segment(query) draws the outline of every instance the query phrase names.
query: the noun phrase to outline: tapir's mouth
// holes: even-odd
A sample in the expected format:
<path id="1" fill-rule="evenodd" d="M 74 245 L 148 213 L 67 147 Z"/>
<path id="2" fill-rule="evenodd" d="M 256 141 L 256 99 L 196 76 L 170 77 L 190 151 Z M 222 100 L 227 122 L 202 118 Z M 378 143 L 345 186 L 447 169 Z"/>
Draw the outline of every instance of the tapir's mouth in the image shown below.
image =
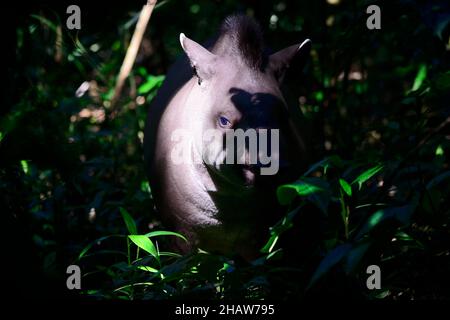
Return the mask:
<path id="1" fill-rule="evenodd" d="M 257 175 L 260 169 L 255 166 L 249 165 L 242 165 L 241 169 L 245 183 L 245 185 L 254 185 L 256 178 Z"/>
<path id="2" fill-rule="evenodd" d="M 212 178 L 217 184 L 219 186 L 230 186 L 237 190 L 248 190 L 254 186 L 258 170 L 253 166 L 239 165 L 228 165 L 224 164 L 218 165 L 212 165 L 205 162 L 205 165 Z"/>

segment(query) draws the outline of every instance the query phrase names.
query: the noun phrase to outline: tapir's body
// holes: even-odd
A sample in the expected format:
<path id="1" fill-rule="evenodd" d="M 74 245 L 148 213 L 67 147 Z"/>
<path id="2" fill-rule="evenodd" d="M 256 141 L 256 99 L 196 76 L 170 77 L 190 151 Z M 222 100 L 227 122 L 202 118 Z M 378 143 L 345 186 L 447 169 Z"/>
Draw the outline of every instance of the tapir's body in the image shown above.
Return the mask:
<path id="1" fill-rule="evenodd" d="M 268 226 L 276 220 L 278 208 L 275 193 L 276 186 L 285 181 L 286 173 L 292 179 L 296 178 L 302 158 L 303 146 L 300 136 L 289 117 L 284 99 L 279 88 L 280 79 L 289 62 L 300 50 L 301 46 L 292 46 L 272 56 L 266 55 L 258 26 L 249 17 L 235 16 L 226 20 L 217 39 L 208 50 L 181 34 L 180 41 L 186 55 L 177 61 L 169 71 L 164 83 L 150 107 L 145 132 L 145 159 L 151 186 L 158 210 L 166 222 L 189 238 L 189 245 L 181 246 L 185 251 L 197 246 L 205 250 L 226 253 L 238 253 L 246 257 L 253 257 L 268 234 Z M 188 148 L 192 154 L 212 150 L 217 141 L 207 144 L 199 138 L 207 130 L 212 129 L 225 134 L 226 129 L 278 129 L 280 133 L 280 169 L 273 176 L 260 176 L 257 166 L 248 163 L 229 165 L 216 163 L 188 162 L 175 163 L 173 159 L 174 149 L 180 142 L 174 138 L 174 132 L 187 132 L 192 134 L 193 142 Z"/>

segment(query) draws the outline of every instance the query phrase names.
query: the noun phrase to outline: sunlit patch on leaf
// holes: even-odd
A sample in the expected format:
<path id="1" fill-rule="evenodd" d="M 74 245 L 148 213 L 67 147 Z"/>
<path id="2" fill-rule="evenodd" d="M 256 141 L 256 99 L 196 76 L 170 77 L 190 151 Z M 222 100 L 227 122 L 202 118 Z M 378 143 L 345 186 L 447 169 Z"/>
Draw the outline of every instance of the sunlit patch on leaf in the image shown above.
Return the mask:
<path id="1" fill-rule="evenodd" d="M 140 270 L 141 270 L 152 273 L 156 273 L 160 272 L 156 269 L 148 266 L 140 266 L 136 267 Z"/>
<path id="2" fill-rule="evenodd" d="M 342 188 L 347 195 L 350 196 L 352 195 L 352 190 L 350 185 L 343 179 L 339 179 L 339 182 Z"/>
<path id="3" fill-rule="evenodd" d="M 441 145 L 440 145 L 436 148 L 435 155 L 438 156 L 442 156 L 444 155 L 444 151 Z"/>
<path id="4" fill-rule="evenodd" d="M 415 209 L 416 204 L 412 203 L 404 206 L 398 207 L 393 207 L 380 210 L 377 211 L 369 217 L 364 225 L 360 230 L 356 237 L 357 239 L 362 237 L 368 233 L 382 222 L 389 220 L 392 220 L 403 226 L 409 224 L 411 216 Z"/>
<path id="5" fill-rule="evenodd" d="M 361 188 L 363 183 L 367 181 L 383 169 L 384 166 L 382 165 L 378 165 L 376 166 L 371 168 L 365 171 L 356 178 L 352 183 L 353 184 L 357 183 L 359 187 L 360 190 Z"/>
<path id="6" fill-rule="evenodd" d="M 137 228 L 134 220 L 128 212 L 127 210 L 121 207 L 120 209 L 119 207 L 120 212 L 125 223 L 128 231 L 130 235 L 135 235 L 139 232 L 137 232 Z"/>
<path id="7" fill-rule="evenodd" d="M 29 170 L 29 165 L 27 161 L 25 160 L 21 160 L 20 162 L 22 169 L 25 174 L 28 174 Z"/>
<path id="8" fill-rule="evenodd" d="M 310 202 L 316 206 L 325 214 L 327 214 L 327 210 L 330 199 L 331 193 L 329 183 L 323 179 L 317 178 L 303 177 L 293 183 L 280 186 L 277 190 L 277 195 L 279 202 L 283 205 L 289 204 L 297 197 Z"/>
<path id="9" fill-rule="evenodd" d="M 161 86 L 162 82 L 164 81 L 165 77 L 164 75 L 155 76 L 151 75 L 149 75 L 144 83 L 139 86 L 138 90 L 138 94 L 146 94 L 155 89 Z"/>
<path id="10" fill-rule="evenodd" d="M 411 91 L 414 91 L 419 90 L 427 75 L 427 68 L 425 64 L 420 65 L 420 66 L 414 81 Z"/>
<path id="11" fill-rule="evenodd" d="M 144 235 L 128 235 L 129 239 L 137 246 L 145 251 L 154 257 L 158 260 L 159 260 L 159 255 L 157 250 L 155 246 L 151 240 L 148 237 Z"/>

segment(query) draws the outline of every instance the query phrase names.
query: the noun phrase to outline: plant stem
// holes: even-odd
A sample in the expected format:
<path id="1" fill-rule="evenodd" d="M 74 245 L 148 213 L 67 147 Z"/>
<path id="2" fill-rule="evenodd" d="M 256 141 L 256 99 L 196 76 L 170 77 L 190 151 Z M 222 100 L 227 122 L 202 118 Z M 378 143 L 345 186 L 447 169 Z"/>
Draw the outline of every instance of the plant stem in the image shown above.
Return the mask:
<path id="1" fill-rule="evenodd" d="M 127 253 L 128 265 L 131 265 L 131 261 L 130 248 L 130 240 L 127 236 Z"/>

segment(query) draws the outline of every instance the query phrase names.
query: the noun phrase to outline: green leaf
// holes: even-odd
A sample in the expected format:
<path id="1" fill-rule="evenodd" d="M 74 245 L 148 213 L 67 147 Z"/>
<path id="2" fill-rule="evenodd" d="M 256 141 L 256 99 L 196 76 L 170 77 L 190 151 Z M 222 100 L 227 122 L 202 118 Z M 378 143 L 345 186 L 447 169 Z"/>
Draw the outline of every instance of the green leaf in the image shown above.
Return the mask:
<path id="1" fill-rule="evenodd" d="M 197 254 L 196 256 L 188 255 L 186 255 L 177 260 L 171 264 L 167 265 L 165 265 L 160 271 L 162 275 L 163 273 L 167 281 L 169 281 L 175 279 L 183 278 L 185 270 L 191 265 L 193 259 L 197 257 L 201 257 L 203 255 L 201 254 Z"/>
<path id="2" fill-rule="evenodd" d="M 281 258 L 283 253 L 283 249 L 280 248 L 268 254 L 267 257 L 264 258 L 267 260 L 277 260 Z"/>
<path id="3" fill-rule="evenodd" d="M 147 69 L 141 66 L 141 68 L 140 66 L 137 70 L 138 74 L 144 77 L 148 76 L 147 75 Z"/>
<path id="4" fill-rule="evenodd" d="M 117 250 L 96 250 L 94 253 L 90 254 L 84 254 L 84 257 L 90 257 L 100 255 L 121 255 L 127 257 L 126 252 L 121 251 Z"/>
<path id="5" fill-rule="evenodd" d="M 141 191 L 145 193 L 147 193 L 151 195 L 151 189 L 148 181 L 142 181 L 141 184 Z"/>
<path id="6" fill-rule="evenodd" d="M 163 256 L 171 257 L 176 258 L 180 258 L 183 256 L 177 253 L 171 252 L 165 252 L 159 251 L 159 255 L 160 257 Z"/>
<path id="7" fill-rule="evenodd" d="M 123 272 L 127 272 L 131 270 L 134 270 L 135 266 L 131 265 L 129 265 L 123 261 L 116 263 L 110 266 L 109 269 L 117 269 Z"/>
<path id="8" fill-rule="evenodd" d="M 200 5 L 196 4 L 192 4 L 190 7 L 190 12 L 194 14 L 197 14 L 200 10 Z"/>
<path id="9" fill-rule="evenodd" d="M 144 83 L 139 86 L 138 90 L 138 94 L 142 95 L 147 93 L 160 86 L 161 86 L 162 82 L 164 81 L 165 77 L 164 75 L 157 76 L 149 75 Z"/>
<path id="10" fill-rule="evenodd" d="M 414 81 L 413 87 L 412 87 L 411 91 L 415 91 L 419 89 L 421 86 L 426 77 L 427 73 L 427 68 L 425 64 L 421 64 L 418 71 Z"/>
<path id="11" fill-rule="evenodd" d="M 260 252 L 263 253 L 270 253 L 273 249 L 278 240 L 279 236 L 280 235 L 274 234 L 273 233 L 267 242 L 261 250 L 260 248 Z"/>
<path id="12" fill-rule="evenodd" d="M 123 237 L 123 235 L 110 235 L 99 238 L 93 241 L 84 248 L 80 253 L 77 259 L 79 260 L 80 259 L 84 256 L 85 256 L 88 251 L 96 244 L 99 244 L 106 239 L 112 237 Z"/>
<path id="13" fill-rule="evenodd" d="M 446 71 L 448 72 L 438 74 L 434 81 L 436 89 L 443 92 L 447 92 L 450 88 L 450 71 Z"/>
<path id="14" fill-rule="evenodd" d="M 224 272 L 230 273 L 234 271 L 235 269 L 235 267 L 231 264 L 227 262 L 225 262 L 224 261 L 223 266 L 219 271 L 226 271 Z"/>
<path id="15" fill-rule="evenodd" d="M 395 237 L 398 241 L 406 243 L 408 243 L 407 247 L 412 247 L 422 249 L 426 248 L 425 247 L 421 242 L 413 238 L 409 235 L 406 233 L 402 231 L 398 231 L 395 235 Z"/>
<path id="16" fill-rule="evenodd" d="M 331 165 L 332 166 L 340 168 L 344 165 L 344 161 L 338 156 L 337 155 L 333 155 L 333 156 L 328 157 L 314 164 L 305 172 L 303 176 L 307 176 L 318 169 L 318 168 L 323 167 L 325 168 Z"/>
<path id="17" fill-rule="evenodd" d="M 20 161 L 22 169 L 25 174 L 28 174 L 29 170 L 29 166 L 27 161 L 26 160 L 22 160 Z"/>
<path id="18" fill-rule="evenodd" d="M 137 228 L 134 220 L 128 212 L 124 208 L 120 207 L 119 209 L 123 219 L 126 225 L 128 231 L 130 235 L 135 235 L 139 232 L 137 232 Z"/>
<path id="19" fill-rule="evenodd" d="M 279 202 L 283 205 L 289 204 L 298 196 L 313 203 L 326 214 L 331 193 L 329 189 L 329 185 L 327 181 L 319 178 L 313 178 L 303 177 L 293 183 L 280 186 L 277 190 L 277 195 Z"/>
<path id="20" fill-rule="evenodd" d="M 314 185 L 311 185 L 302 181 L 298 181 L 294 184 L 288 184 L 280 186 L 277 191 L 277 195 L 280 203 L 284 205 L 290 204 L 295 197 L 299 195 L 300 196 L 307 196 L 314 193 L 322 191 L 322 189 Z"/>
<path id="21" fill-rule="evenodd" d="M 369 228 L 373 228 L 375 226 L 382 220 L 384 215 L 385 215 L 385 211 L 381 210 L 376 212 L 369 218 L 367 223 Z"/>
<path id="22" fill-rule="evenodd" d="M 339 182 L 342 188 L 347 195 L 350 196 L 352 195 L 352 190 L 350 185 L 343 179 L 339 179 Z"/>
<path id="23" fill-rule="evenodd" d="M 429 190 L 436 186 L 446 179 L 450 178 L 450 171 L 446 171 L 442 173 L 435 177 L 427 183 L 426 188 L 428 190 Z"/>
<path id="24" fill-rule="evenodd" d="M 366 242 L 361 242 L 356 244 L 352 246 L 351 250 L 346 254 L 344 266 L 345 272 L 348 274 L 352 273 L 356 268 L 362 259 L 364 255 L 367 251 L 371 244 L 371 240 Z"/>
<path id="25" fill-rule="evenodd" d="M 159 260 L 159 255 L 157 250 L 154 244 L 153 243 L 147 236 L 143 235 L 128 235 L 129 239 L 137 246 L 147 252 L 158 260 Z"/>
<path id="26" fill-rule="evenodd" d="M 363 226 L 356 237 L 357 239 L 362 237 L 382 222 L 389 220 L 395 220 L 402 225 L 406 225 L 409 224 L 411 216 L 416 206 L 415 204 L 409 204 L 404 206 L 398 207 L 393 207 L 380 210 L 377 211 L 367 219 L 366 223 Z"/>
<path id="27" fill-rule="evenodd" d="M 146 234 L 144 235 L 146 236 L 152 238 L 150 237 L 163 236 L 175 236 L 182 239 L 187 242 L 188 242 L 187 238 L 183 235 L 175 232 L 169 231 L 164 231 L 160 230 L 162 231 L 153 231 Z"/>
<path id="28" fill-rule="evenodd" d="M 324 93 L 322 91 L 318 91 L 314 93 L 315 99 L 316 101 L 321 102 L 322 102 L 324 98 Z"/>
<path id="29" fill-rule="evenodd" d="M 376 289 L 374 292 L 374 298 L 379 299 L 383 299 L 390 295 L 391 293 L 389 289 L 381 289 L 381 290 L 379 293 Z"/>
<path id="30" fill-rule="evenodd" d="M 38 20 L 39 21 L 43 24 L 50 28 L 52 31 L 57 32 L 57 28 L 56 24 L 51 21 L 50 20 L 38 15 L 32 14 L 31 17 Z"/>
<path id="31" fill-rule="evenodd" d="M 397 240 L 406 241 L 414 241 L 414 240 L 411 236 L 404 232 L 400 231 L 395 234 L 395 238 L 399 239 Z"/>
<path id="32" fill-rule="evenodd" d="M 359 189 L 361 189 L 363 183 L 370 179 L 371 178 L 376 174 L 383 169 L 383 165 L 378 165 L 376 166 L 371 168 L 365 171 L 356 178 L 352 183 L 353 184 L 358 183 Z"/>
<path id="33" fill-rule="evenodd" d="M 144 271 L 153 273 L 157 273 L 160 272 L 156 269 L 148 266 L 138 266 L 137 268 Z"/>
<path id="34" fill-rule="evenodd" d="M 348 253 L 351 248 L 351 244 L 343 244 L 338 246 L 326 255 L 317 268 L 312 277 L 307 287 L 308 290 L 310 288 L 321 278 L 334 266 L 342 260 L 344 256 Z"/>
<path id="35" fill-rule="evenodd" d="M 278 240 L 279 236 L 287 230 L 293 226 L 293 220 L 302 207 L 304 205 L 301 205 L 296 208 L 290 212 L 284 217 L 277 222 L 274 226 L 270 228 L 270 233 L 271 235 L 269 239 L 262 249 L 260 249 L 260 253 L 270 253 L 273 249 Z"/>

